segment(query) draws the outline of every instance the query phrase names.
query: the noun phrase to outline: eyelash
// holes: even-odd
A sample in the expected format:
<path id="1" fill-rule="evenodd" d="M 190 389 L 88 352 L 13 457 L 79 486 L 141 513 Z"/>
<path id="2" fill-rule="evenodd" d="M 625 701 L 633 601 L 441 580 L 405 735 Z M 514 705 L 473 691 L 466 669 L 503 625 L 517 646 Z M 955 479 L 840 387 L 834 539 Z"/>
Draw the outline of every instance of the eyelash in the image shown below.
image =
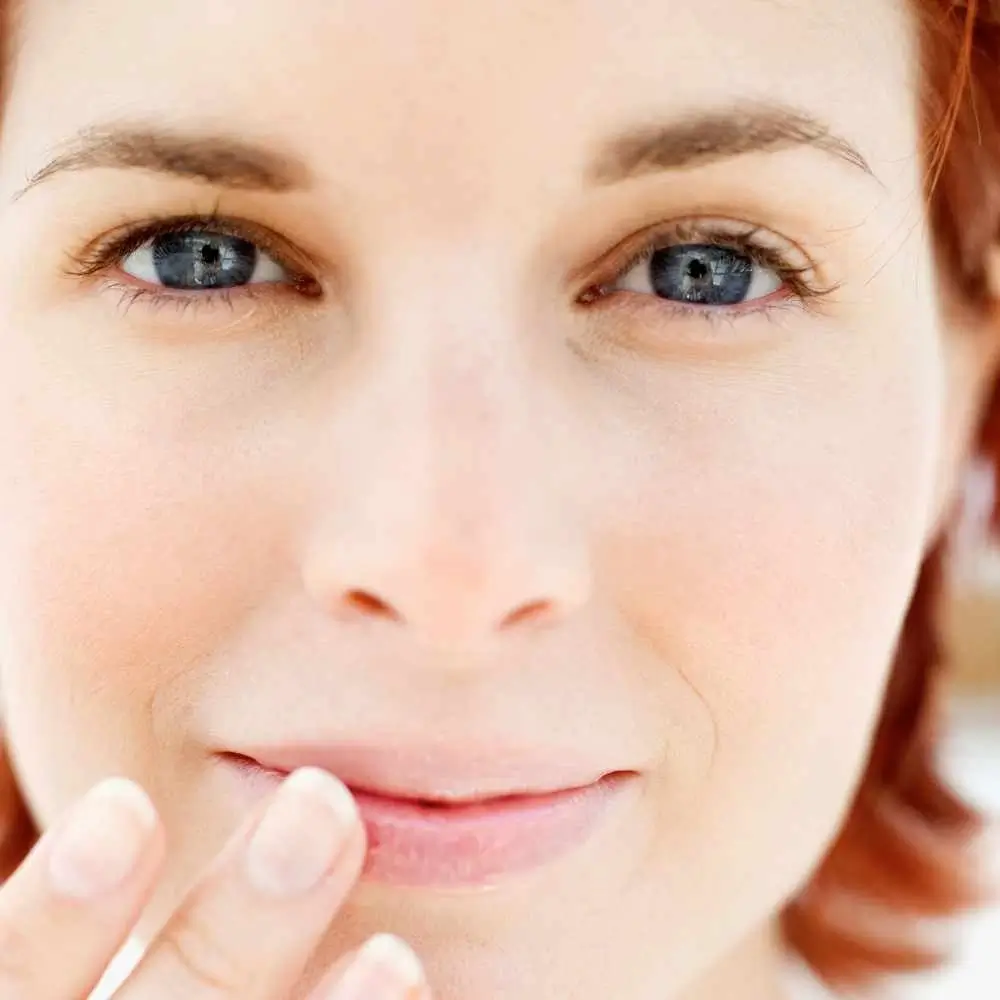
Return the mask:
<path id="1" fill-rule="evenodd" d="M 661 322 L 665 313 L 676 318 L 695 318 L 713 323 L 734 322 L 750 314 L 770 315 L 780 309 L 802 307 L 814 311 L 817 305 L 837 291 L 841 285 L 821 286 L 809 277 L 813 272 L 812 266 L 796 267 L 789 262 L 787 252 L 765 242 L 760 235 L 766 231 L 760 225 L 737 230 L 730 224 L 700 220 L 685 220 L 665 227 L 661 225 L 629 238 L 622 249 L 612 253 L 611 263 L 603 265 L 611 272 L 610 278 L 588 286 L 577 300 L 581 305 L 602 309 L 602 302 L 624 298 L 630 311 L 648 316 L 648 310 L 655 310 Z M 755 264 L 773 271 L 788 292 L 777 299 L 772 295 L 737 306 L 711 306 L 682 303 L 648 294 L 610 288 L 638 266 L 647 264 L 658 251 L 671 247 L 688 244 L 709 245 L 734 251 L 745 256 Z M 638 249 L 631 249 L 638 242 Z"/>
<path id="2" fill-rule="evenodd" d="M 837 291 L 838 285 L 820 287 L 807 277 L 813 268 L 791 266 L 786 253 L 761 240 L 762 227 L 754 226 L 738 231 L 721 222 L 689 220 L 655 228 L 631 237 L 611 257 L 609 279 L 589 286 L 576 300 L 582 306 L 600 309 L 612 300 L 645 317 L 652 308 L 661 321 L 665 314 L 680 318 L 696 318 L 714 323 L 733 322 L 749 314 L 770 314 L 790 306 L 811 308 Z M 743 254 L 756 265 L 774 271 L 788 292 L 779 299 L 769 296 L 738 306 L 709 306 L 687 304 L 649 294 L 609 288 L 636 267 L 649 262 L 658 251 L 685 243 L 716 246 Z M 96 276 L 119 264 L 154 238 L 169 233 L 207 231 L 250 240 L 289 273 L 290 281 L 283 288 L 314 299 L 321 294 L 319 283 L 281 251 L 278 237 L 265 228 L 229 218 L 213 212 L 180 216 L 152 216 L 143 221 L 126 224 L 70 255 L 69 274 L 79 277 Z M 120 292 L 123 312 L 141 300 L 153 308 L 173 306 L 183 313 L 199 306 L 234 305 L 234 298 L 252 298 L 266 289 L 272 293 L 283 286 L 275 281 L 195 292 L 137 285 L 129 275 L 129 280 L 109 280 L 109 286 Z"/>
<path id="3" fill-rule="evenodd" d="M 175 290 L 140 284 L 130 275 L 108 281 L 109 287 L 121 293 L 122 310 L 126 312 L 136 303 L 142 301 L 153 308 L 174 307 L 183 313 L 200 306 L 233 305 L 236 298 L 253 298 L 263 292 L 291 291 L 310 298 L 317 298 L 321 292 L 319 283 L 305 272 L 302 266 L 291 262 L 288 253 L 282 251 L 279 238 L 266 228 L 224 216 L 214 211 L 202 214 L 152 216 L 142 221 L 127 223 L 69 255 L 68 274 L 77 277 L 94 277 L 120 265 L 130 255 L 158 237 L 168 234 L 205 231 L 248 240 L 274 260 L 290 276 L 287 284 L 272 282 L 250 283 L 240 286 L 201 291 Z"/>

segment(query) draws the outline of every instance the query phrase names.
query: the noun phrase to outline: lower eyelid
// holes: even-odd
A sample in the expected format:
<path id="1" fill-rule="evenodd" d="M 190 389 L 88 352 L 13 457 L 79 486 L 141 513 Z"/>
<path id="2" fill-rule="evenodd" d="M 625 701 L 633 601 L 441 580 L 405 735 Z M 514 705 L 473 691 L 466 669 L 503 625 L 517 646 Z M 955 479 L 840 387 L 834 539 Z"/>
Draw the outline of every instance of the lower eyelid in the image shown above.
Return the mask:
<path id="1" fill-rule="evenodd" d="M 604 322 L 615 324 L 615 314 L 630 331 L 625 339 L 636 343 L 649 341 L 651 337 L 668 343 L 677 340 L 704 339 L 704 334 L 687 334 L 682 332 L 692 324 L 709 328 L 730 327 L 749 321 L 753 327 L 755 315 L 765 321 L 776 320 L 780 314 L 808 309 L 808 304 L 792 291 L 782 288 L 765 297 L 734 306 L 704 306 L 662 299 L 650 294 L 625 291 L 616 291 L 601 295 L 591 304 L 582 306 L 587 311 L 607 314 Z M 598 340 L 614 340 L 620 335 L 598 332 Z M 733 332 L 732 336 L 738 339 L 740 335 Z"/>
<path id="2" fill-rule="evenodd" d="M 628 308 L 635 310 L 641 309 L 687 315 L 727 315 L 736 317 L 766 310 L 781 302 L 797 300 L 795 294 L 785 288 L 781 288 L 765 296 L 732 305 L 706 305 L 676 301 L 662 298 L 652 293 L 618 290 L 605 294 L 598 302 L 606 302 L 620 296 L 628 300 Z"/>
<path id="3" fill-rule="evenodd" d="M 242 313 L 246 317 L 257 314 L 262 304 L 266 306 L 269 300 L 275 310 L 285 309 L 291 296 L 303 297 L 289 285 L 279 282 L 264 282 L 215 290 L 192 292 L 145 284 L 122 272 L 119 276 L 105 274 L 100 276 L 96 291 L 99 296 L 110 296 L 117 311 L 126 316 L 141 309 L 154 318 L 166 311 L 174 311 L 178 319 L 182 321 L 203 315 L 206 311 L 229 317 Z"/>

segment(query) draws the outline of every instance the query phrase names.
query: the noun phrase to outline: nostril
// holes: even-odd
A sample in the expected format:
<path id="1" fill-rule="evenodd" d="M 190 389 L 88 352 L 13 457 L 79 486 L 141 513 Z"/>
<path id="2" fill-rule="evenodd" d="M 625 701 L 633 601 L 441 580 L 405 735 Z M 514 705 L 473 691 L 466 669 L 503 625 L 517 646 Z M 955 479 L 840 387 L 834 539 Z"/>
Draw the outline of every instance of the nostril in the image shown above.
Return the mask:
<path id="1" fill-rule="evenodd" d="M 396 621 L 402 620 L 398 612 L 389 604 L 376 595 L 364 590 L 356 589 L 346 592 L 345 601 L 348 607 L 366 616 L 387 618 Z"/>
<path id="2" fill-rule="evenodd" d="M 543 623 L 551 616 L 553 609 L 553 603 L 547 600 L 541 599 L 528 602 L 519 606 L 503 618 L 500 628 L 507 628 L 528 623 Z"/>

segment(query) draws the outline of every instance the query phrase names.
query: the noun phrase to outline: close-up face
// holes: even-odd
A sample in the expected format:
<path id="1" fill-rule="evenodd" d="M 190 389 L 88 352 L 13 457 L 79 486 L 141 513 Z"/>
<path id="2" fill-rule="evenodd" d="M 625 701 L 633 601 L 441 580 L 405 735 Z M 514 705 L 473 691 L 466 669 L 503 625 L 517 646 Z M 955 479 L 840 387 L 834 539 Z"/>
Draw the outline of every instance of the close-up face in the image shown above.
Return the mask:
<path id="1" fill-rule="evenodd" d="M 373 811 L 371 867 L 324 945 L 331 956 L 386 928 L 415 944 L 441 997 L 675 997 L 761 938 L 836 836 L 864 764 L 897 637 L 921 563 L 947 506 L 992 355 L 979 332 L 961 329 L 938 279 L 923 198 L 916 18 L 899 0 L 708 0 L 696 3 L 505 0 L 309 0 L 229 3 L 27 0 L 13 24 L 0 143 L 0 657 L 4 726 L 26 795 L 42 827 L 102 775 L 127 773 L 148 788 L 167 825 L 171 867 L 145 923 L 150 933 L 271 779 L 262 764 L 327 763 L 360 791 L 373 785 L 437 800 L 586 786 L 578 800 L 538 806 L 531 838 L 496 821 L 460 820 L 474 849 L 442 857 L 410 826 Z"/>

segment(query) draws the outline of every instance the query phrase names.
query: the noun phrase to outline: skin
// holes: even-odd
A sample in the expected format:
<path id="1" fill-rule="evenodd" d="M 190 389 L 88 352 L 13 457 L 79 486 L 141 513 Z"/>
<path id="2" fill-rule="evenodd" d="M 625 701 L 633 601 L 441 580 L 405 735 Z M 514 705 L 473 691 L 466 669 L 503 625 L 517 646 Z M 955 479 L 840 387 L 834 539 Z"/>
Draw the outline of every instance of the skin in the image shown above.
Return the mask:
<path id="1" fill-rule="evenodd" d="M 171 845 L 166 868 L 140 929 L 151 937 L 245 813 L 209 759 L 220 744 L 349 734 L 579 747 L 608 766 L 642 772 L 642 795 L 573 857 L 489 893 L 449 896 L 358 884 L 317 950 L 319 968 L 378 930 L 394 931 L 413 945 L 439 998 L 708 998 L 780 996 L 776 913 L 804 883 L 837 832 L 864 761 L 898 631 L 924 554 L 949 511 L 1000 345 L 994 326 L 966 315 L 937 277 L 921 194 L 915 26 L 896 0 L 664 3 L 390 0 L 368 3 L 237 4 L 27 1 L 20 15 L 0 145 L 0 547 L 0 660 L 7 738 L 32 809 L 45 827 L 101 776 L 125 773 L 151 793 Z M 67 257 L 125 222 L 214 210 L 276 232 L 278 252 L 317 282 L 321 296 L 274 284 L 222 300 L 122 299 L 131 279 L 111 265 L 95 275 L 68 274 Z M 578 301 L 589 285 L 616 282 L 614 248 L 650 228 L 697 218 L 758 227 L 828 296 L 803 304 L 785 293 L 746 308 L 681 312 L 654 296 L 620 286 L 597 302 Z M 596 185 L 585 174 L 595 149 L 617 132 L 747 97 L 799 107 L 861 152 L 872 173 L 814 146 L 787 147 Z M 301 161 L 309 181 L 284 193 L 234 189 L 145 170 L 103 167 L 58 172 L 16 196 L 77 132 L 125 118 L 199 134 L 246 136 Z M 354 590 L 377 596 L 396 618 L 349 601 Z"/>

